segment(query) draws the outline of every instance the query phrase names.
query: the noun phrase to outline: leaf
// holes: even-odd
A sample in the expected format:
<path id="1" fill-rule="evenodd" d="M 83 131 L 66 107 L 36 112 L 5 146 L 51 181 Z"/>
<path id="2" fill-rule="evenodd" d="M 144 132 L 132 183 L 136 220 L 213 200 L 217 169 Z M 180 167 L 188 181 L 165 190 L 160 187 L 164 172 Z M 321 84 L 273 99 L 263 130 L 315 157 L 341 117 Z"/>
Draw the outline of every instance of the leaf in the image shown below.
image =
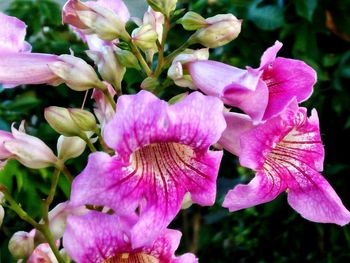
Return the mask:
<path id="1" fill-rule="evenodd" d="M 256 26 L 264 30 L 274 30 L 280 28 L 284 23 L 284 15 L 283 10 L 282 8 L 275 5 L 266 5 L 258 8 L 258 4 L 262 1 L 257 1 L 249 8 L 247 16 Z"/>
<path id="2" fill-rule="evenodd" d="M 306 19 L 311 22 L 312 20 L 315 9 L 316 9 L 318 0 L 295 0 L 294 2 L 296 9 L 298 15 Z"/>

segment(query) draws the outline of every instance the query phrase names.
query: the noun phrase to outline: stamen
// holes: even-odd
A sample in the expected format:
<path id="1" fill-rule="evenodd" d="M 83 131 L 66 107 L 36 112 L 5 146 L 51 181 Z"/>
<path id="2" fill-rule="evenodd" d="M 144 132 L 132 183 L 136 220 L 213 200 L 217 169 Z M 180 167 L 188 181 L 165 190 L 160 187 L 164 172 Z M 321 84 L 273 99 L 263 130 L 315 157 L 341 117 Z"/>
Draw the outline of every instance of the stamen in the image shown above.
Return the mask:
<path id="1" fill-rule="evenodd" d="M 159 259 L 156 258 L 156 257 L 143 253 L 122 253 L 115 256 L 104 261 L 103 263 L 160 263 Z"/>

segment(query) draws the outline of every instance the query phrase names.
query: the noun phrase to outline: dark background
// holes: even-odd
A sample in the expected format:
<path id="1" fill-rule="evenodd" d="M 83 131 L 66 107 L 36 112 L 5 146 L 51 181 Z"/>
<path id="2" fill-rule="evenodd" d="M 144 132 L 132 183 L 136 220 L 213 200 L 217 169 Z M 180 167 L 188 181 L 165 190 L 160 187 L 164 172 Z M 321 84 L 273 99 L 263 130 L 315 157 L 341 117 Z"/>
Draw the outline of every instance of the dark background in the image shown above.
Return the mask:
<path id="1" fill-rule="evenodd" d="M 222 13 L 231 13 L 244 20 L 242 32 L 236 40 L 226 46 L 211 50 L 211 58 L 240 67 L 250 66 L 257 67 L 262 53 L 277 40 L 282 41 L 284 45 L 278 56 L 302 59 L 314 68 L 318 74 L 318 80 L 312 97 L 304 104 L 309 110 L 316 108 L 320 116 L 322 138 L 326 149 L 325 170 L 323 174 L 335 189 L 343 201 L 346 207 L 350 208 L 350 141 L 349 137 L 350 119 L 350 93 L 349 89 L 350 67 L 350 0 L 319 1 L 315 0 L 276 1 L 224 0 L 199 0 L 197 1 L 180 1 L 178 7 L 195 11 L 206 17 Z M 240 262 L 350 262 L 350 226 L 340 227 L 335 225 L 311 223 L 302 218 L 288 206 L 285 193 L 270 203 L 230 214 L 220 206 L 227 191 L 237 183 L 250 181 L 253 172 L 238 166 L 237 159 L 225 152 L 219 178 L 217 204 L 210 208 L 201 208 L 195 205 L 179 214 L 172 227 L 181 229 L 184 234 L 179 252 L 195 251 L 201 262 L 215 263 Z M 43 120 L 43 109 L 50 105 L 80 107 L 85 94 L 72 91 L 63 85 L 59 87 L 41 86 L 32 86 L 0 91 L 0 129 L 9 130 L 10 124 L 25 119 L 28 127 L 28 133 L 38 136 L 54 148 L 58 136 Z M 27 39 L 33 46 L 33 52 L 61 54 L 68 53 L 70 47 L 77 56 L 85 57 L 84 52 L 85 46 L 60 21 L 60 6 L 49 0 L 23 1 L 13 0 L 6 12 L 27 22 Z M 16 161 L 11 161 L 0 174 L 0 182 L 7 185 L 17 200 L 36 218 L 40 218 L 41 204 L 40 200 L 47 195 L 50 183 L 51 169 L 33 170 L 24 169 Z M 8 240 L 16 230 L 30 230 L 29 226 L 19 220 L 17 216 L 7 209 L 4 223 L 0 230 L 0 262 L 11 262 L 7 247 Z M 128 70 L 123 86 L 126 92 L 131 93 L 137 92 L 142 76 L 134 70 Z M 172 50 L 181 44 L 189 34 L 176 24 L 169 37 L 169 49 Z M 81 158 L 68 164 L 71 170 L 76 173 L 85 167 L 87 152 Z M 62 178 L 57 196 L 56 202 L 66 200 L 70 191 Z M 184 91 L 180 88 L 170 87 L 168 92 L 162 95 L 166 98 Z"/>

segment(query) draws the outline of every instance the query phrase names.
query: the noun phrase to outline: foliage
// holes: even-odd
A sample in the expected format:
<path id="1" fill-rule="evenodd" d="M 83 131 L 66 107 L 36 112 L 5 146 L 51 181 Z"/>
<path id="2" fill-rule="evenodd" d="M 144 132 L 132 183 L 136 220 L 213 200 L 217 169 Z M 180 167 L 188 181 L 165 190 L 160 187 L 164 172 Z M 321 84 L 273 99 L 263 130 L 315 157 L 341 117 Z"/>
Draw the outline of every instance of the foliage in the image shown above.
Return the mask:
<path id="1" fill-rule="evenodd" d="M 349 158 L 345 151 L 350 147 L 349 131 L 350 125 L 350 92 L 348 88 L 350 80 L 350 26 L 349 15 L 350 1 L 310 0 L 285 1 L 281 0 L 198 0 L 194 1 L 180 1 L 179 5 L 208 17 L 216 14 L 229 12 L 244 20 L 242 32 L 238 39 L 227 45 L 214 51 L 211 58 L 240 67 L 248 65 L 257 66 L 262 52 L 278 39 L 284 43 L 280 56 L 302 59 L 317 70 L 319 80 L 312 97 L 307 103 L 316 107 L 320 115 L 321 125 L 326 152 L 325 170 L 324 175 L 331 183 L 347 207 L 350 208 L 350 194 L 347 188 L 350 180 L 347 176 L 350 171 Z M 345 262 L 350 260 L 350 226 L 342 228 L 337 226 L 316 224 L 304 220 L 287 205 L 285 195 L 270 203 L 235 213 L 229 213 L 220 207 L 227 190 L 235 184 L 248 181 L 251 175 L 247 170 L 239 167 L 237 161 L 227 154 L 221 168 L 221 172 L 224 176 L 219 179 L 217 205 L 211 208 L 201 208 L 194 206 L 183 212 L 172 225 L 183 230 L 185 240 L 183 244 L 183 251 L 191 250 L 197 252 L 201 262 L 331 262 Z M 38 136 L 54 148 L 58 135 L 44 122 L 42 109 L 49 105 L 81 107 L 85 94 L 75 93 L 73 97 L 63 85 L 57 88 L 41 86 L 37 87 L 29 86 L 24 88 L 0 91 L 0 129 L 9 130 L 8 124 L 25 118 L 32 134 Z M 84 46 L 67 27 L 61 24 L 60 7 L 52 1 L 31 1 L 13 0 L 7 12 L 25 21 L 28 26 L 27 38 L 36 52 L 60 54 L 69 53 L 70 47 L 77 56 L 84 56 Z M 47 195 L 48 191 L 50 169 L 43 169 L 37 172 L 22 169 L 19 164 L 13 161 L 0 174 L 0 182 L 8 186 L 17 200 L 38 219 L 42 205 L 35 200 L 39 200 Z M 8 240 L 15 231 L 31 228 L 19 221 L 15 215 L 9 212 L 0 233 L 0 262 L 11 262 L 7 247 Z M 125 79 L 124 87 L 131 91 L 137 91 L 141 78 L 132 70 Z M 178 24 L 169 39 L 177 46 L 181 40 L 185 41 L 187 34 Z M 82 170 L 86 162 L 86 156 L 82 156 L 80 162 L 76 162 L 69 167 L 74 171 Z M 67 197 L 69 190 L 62 183 L 58 195 L 63 199 Z M 167 98 L 180 93 L 184 90 L 168 88 L 172 90 L 162 95 Z"/>

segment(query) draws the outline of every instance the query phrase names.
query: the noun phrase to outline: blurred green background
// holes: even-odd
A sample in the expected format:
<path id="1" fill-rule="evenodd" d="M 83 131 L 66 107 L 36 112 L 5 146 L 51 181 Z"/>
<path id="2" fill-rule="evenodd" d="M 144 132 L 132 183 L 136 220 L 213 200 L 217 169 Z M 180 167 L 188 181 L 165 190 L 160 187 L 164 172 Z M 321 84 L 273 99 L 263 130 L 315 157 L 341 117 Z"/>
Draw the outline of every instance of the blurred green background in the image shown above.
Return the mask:
<path id="1" fill-rule="evenodd" d="M 325 170 L 323 174 L 336 190 L 346 206 L 350 209 L 350 140 L 349 136 L 350 118 L 350 0 L 298 0 L 292 1 L 274 0 L 197 0 L 195 1 L 179 1 L 178 8 L 186 8 L 199 13 L 206 17 L 222 13 L 231 13 L 244 20 L 242 31 L 238 39 L 225 46 L 211 51 L 211 59 L 222 61 L 240 67 L 250 65 L 257 68 L 262 52 L 277 40 L 283 41 L 284 45 L 278 56 L 303 59 L 318 72 L 318 80 L 313 96 L 304 105 L 318 110 L 320 116 L 322 137 L 326 148 Z M 312 223 L 303 219 L 288 206 L 285 193 L 273 202 L 230 214 L 220 206 L 227 191 L 237 183 L 249 181 L 252 176 L 251 172 L 238 166 L 237 159 L 225 153 L 218 182 L 218 196 L 216 206 L 209 208 L 201 208 L 195 205 L 179 214 L 171 226 L 183 230 L 183 239 L 179 252 L 194 251 L 202 262 L 208 263 L 247 262 L 350 262 L 350 226 L 342 228 L 334 225 Z M 85 94 L 72 91 L 62 85 L 58 87 L 42 86 L 29 86 L 0 91 L 0 129 L 9 130 L 11 123 L 26 120 L 29 133 L 40 137 L 54 149 L 58 135 L 43 120 L 43 109 L 50 105 L 80 107 Z M 61 54 L 68 53 L 70 48 L 79 56 L 86 58 L 84 54 L 85 46 L 61 22 L 59 4 L 48 0 L 13 0 L 0 2 L 0 8 L 6 9 L 6 13 L 22 19 L 28 25 L 27 39 L 33 46 L 33 52 Z M 51 173 L 51 169 L 33 170 L 24 169 L 16 162 L 12 160 L 0 174 L 0 183 L 6 184 L 23 207 L 38 219 L 40 218 L 41 200 L 47 196 Z M 7 241 L 15 231 L 31 229 L 10 211 L 7 210 L 4 223 L 0 230 L 0 262 L 13 262 L 7 250 Z M 184 42 L 188 33 L 176 24 L 170 35 L 168 48 L 172 50 Z M 142 77 L 135 71 L 128 71 L 123 85 L 127 92 L 137 92 Z M 130 5 L 132 16 L 140 16 L 145 8 L 145 2 L 134 0 L 125 2 Z M 76 161 L 68 164 L 70 169 L 75 173 L 83 168 L 86 163 L 86 153 Z M 65 200 L 69 194 L 69 190 L 62 178 L 56 200 L 58 202 Z M 171 87 L 165 97 L 182 92 L 181 88 Z"/>

